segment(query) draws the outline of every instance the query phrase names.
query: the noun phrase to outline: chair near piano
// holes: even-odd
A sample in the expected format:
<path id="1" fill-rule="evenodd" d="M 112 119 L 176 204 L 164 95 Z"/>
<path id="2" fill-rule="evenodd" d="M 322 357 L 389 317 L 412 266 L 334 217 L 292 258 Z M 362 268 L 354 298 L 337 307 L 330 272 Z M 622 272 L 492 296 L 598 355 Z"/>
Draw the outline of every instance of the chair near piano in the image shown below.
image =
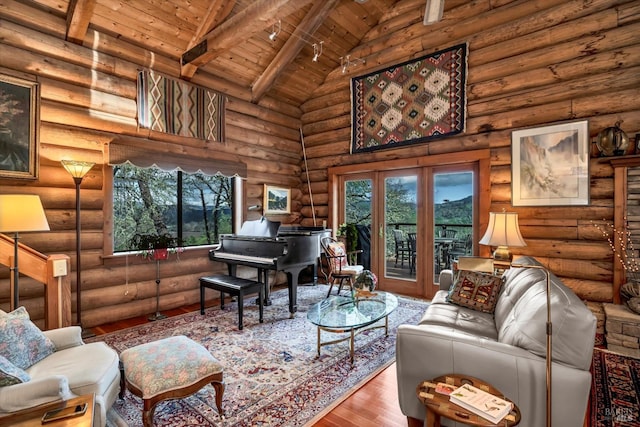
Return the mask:
<path id="1" fill-rule="evenodd" d="M 363 251 L 355 251 L 347 252 L 345 246 L 344 242 L 339 241 L 331 237 L 325 237 L 320 240 L 323 252 L 327 260 L 328 274 L 324 273 L 328 284 L 330 285 L 327 297 L 331 296 L 331 290 L 336 282 L 339 284 L 337 294 L 339 294 L 345 284 L 348 285 L 350 290 L 353 291 L 353 284 L 357 275 L 361 273 L 365 268 L 361 265 L 350 265 L 349 262 L 350 255 L 359 253 Z"/>

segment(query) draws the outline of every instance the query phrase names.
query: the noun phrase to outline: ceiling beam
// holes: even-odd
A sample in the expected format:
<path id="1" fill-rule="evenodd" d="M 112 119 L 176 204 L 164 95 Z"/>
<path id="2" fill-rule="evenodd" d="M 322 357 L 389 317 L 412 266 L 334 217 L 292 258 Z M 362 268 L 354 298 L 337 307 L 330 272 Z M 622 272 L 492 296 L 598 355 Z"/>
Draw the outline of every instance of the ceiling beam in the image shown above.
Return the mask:
<path id="1" fill-rule="evenodd" d="M 236 0 L 212 0 L 206 13 L 190 42 L 187 50 L 191 49 L 194 46 L 208 33 L 223 22 L 226 17 L 230 14 L 236 4 Z"/>
<path id="2" fill-rule="evenodd" d="M 95 6 L 95 0 L 71 0 L 68 7 L 66 24 L 67 26 L 66 40 L 70 41 L 77 44 L 82 44 L 88 28 Z"/>
<path id="3" fill-rule="evenodd" d="M 285 17 L 308 4 L 313 0 L 256 0 L 249 6 L 215 28 L 195 44 L 193 48 L 183 54 L 181 60 L 181 77 L 189 79 L 195 74 L 195 69 L 209 62 L 240 43 L 244 42 L 257 33 L 269 27 L 277 21 L 278 17 Z"/>
<path id="4" fill-rule="evenodd" d="M 305 35 L 309 34 L 313 35 L 324 21 L 335 5 L 340 0 L 315 0 L 315 2 L 293 33 L 265 70 L 254 82 L 252 86 L 252 101 L 255 102 L 262 98 L 284 70 L 287 65 L 291 63 L 296 56 L 302 49 L 305 43 Z"/>

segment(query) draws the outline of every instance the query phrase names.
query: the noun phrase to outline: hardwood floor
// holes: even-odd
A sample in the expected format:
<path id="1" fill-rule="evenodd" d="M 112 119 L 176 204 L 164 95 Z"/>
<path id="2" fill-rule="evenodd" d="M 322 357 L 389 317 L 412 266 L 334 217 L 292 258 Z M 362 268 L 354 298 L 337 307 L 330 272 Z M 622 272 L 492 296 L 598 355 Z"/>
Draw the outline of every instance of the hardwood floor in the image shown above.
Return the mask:
<path id="1" fill-rule="evenodd" d="M 343 427 L 347 426 L 370 427 L 400 427 L 407 426 L 407 420 L 400 410 L 397 395 L 396 370 L 395 363 L 388 367 L 341 403 L 313 425 L 319 427 Z M 90 328 L 92 332 L 97 335 L 108 333 L 149 322 L 146 316 L 138 317 Z M 199 310 L 199 303 L 171 310 L 163 310 L 162 313 L 168 316 L 173 316 Z"/>

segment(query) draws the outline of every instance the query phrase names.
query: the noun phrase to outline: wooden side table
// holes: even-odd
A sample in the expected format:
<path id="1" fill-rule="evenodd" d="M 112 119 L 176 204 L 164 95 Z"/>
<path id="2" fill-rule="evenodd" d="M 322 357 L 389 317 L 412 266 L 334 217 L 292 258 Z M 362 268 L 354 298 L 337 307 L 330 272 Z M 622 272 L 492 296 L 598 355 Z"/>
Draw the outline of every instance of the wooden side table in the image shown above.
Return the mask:
<path id="1" fill-rule="evenodd" d="M 499 424 L 495 424 L 453 403 L 451 403 L 447 394 L 436 392 L 436 385 L 439 383 L 444 383 L 456 388 L 464 384 L 470 384 L 485 391 L 512 402 L 494 387 L 483 381 L 473 377 L 455 374 L 448 374 L 431 380 L 427 380 L 418 385 L 417 390 L 418 399 L 425 405 L 426 411 L 425 427 L 440 427 L 440 421 L 441 417 L 445 418 L 468 425 L 482 427 L 509 427 L 519 425 L 521 418 L 520 411 L 515 402 L 512 410 Z"/>
<path id="2" fill-rule="evenodd" d="M 76 427 L 93 427 L 94 404 L 95 400 L 93 394 L 89 394 L 70 399 L 66 401 L 59 401 L 16 412 L 0 419 L 0 425 L 9 425 L 13 427 Z M 83 415 L 61 419 L 44 424 L 41 421 L 44 414 L 50 410 L 61 409 L 66 407 L 79 405 L 87 403 L 87 410 Z"/>

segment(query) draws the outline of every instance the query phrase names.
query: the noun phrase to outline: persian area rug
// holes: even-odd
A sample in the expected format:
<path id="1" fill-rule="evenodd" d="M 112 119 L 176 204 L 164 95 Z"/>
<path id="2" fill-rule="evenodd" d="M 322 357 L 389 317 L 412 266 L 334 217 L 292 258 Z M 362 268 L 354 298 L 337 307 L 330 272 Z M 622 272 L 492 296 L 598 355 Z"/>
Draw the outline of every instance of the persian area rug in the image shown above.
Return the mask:
<path id="1" fill-rule="evenodd" d="M 628 357 L 602 349 L 595 348 L 592 363 L 592 380 L 590 416 L 590 427 L 636 427 L 640 425 L 640 359 Z"/>
<path id="2" fill-rule="evenodd" d="M 353 78 L 351 84 L 352 114 L 352 132 L 351 153 L 363 152 L 424 142 L 433 139 L 457 134 L 465 130 L 467 45 L 461 44 L 435 53 L 362 76 Z"/>
<path id="3" fill-rule="evenodd" d="M 309 305 L 326 297 L 328 285 L 298 286 L 298 311 L 293 319 L 288 318 L 288 291 L 284 288 L 271 293 L 272 305 L 265 307 L 263 324 L 258 323 L 258 309 L 254 298 L 245 299 L 243 331 L 237 329 L 237 302 L 226 303 L 223 311 L 218 306 L 206 309 L 204 315 L 194 312 L 96 337 L 91 341 L 102 340 L 120 352 L 136 345 L 176 335 L 184 335 L 202 344 L 225 366 L 224 374 L 226 389 L 223 398 L 224 418 L 220 418 L 215 406 L 213 386 L 208 385 L 197 393 L 185 399 L 161 402 L 156 409 L 154 419 L 156 426 L 184 426 L 188 425 L 209 426 L 301 426 L 322 415 L 395 360 L 396 331 L 399 324 L 418 322 L 427 306 L 427 302 L 398 297 L 398 308 L 389 315 L 389 336 L 385 337 L 383 328 L 360 333 L 355 340 L 355 359 L 352 367 L 349 360 L 348 341 L 321 347 L 321 357 L 317 357 L 317 328 L 305 319 Z M 117 400 L 108 415 L 108 425 L 113 426 L 141 426 L 142 400 L 127 391 L 124 400 Z M 323 340 L 331 340 L 340 336 L 323 332 Z"/>

